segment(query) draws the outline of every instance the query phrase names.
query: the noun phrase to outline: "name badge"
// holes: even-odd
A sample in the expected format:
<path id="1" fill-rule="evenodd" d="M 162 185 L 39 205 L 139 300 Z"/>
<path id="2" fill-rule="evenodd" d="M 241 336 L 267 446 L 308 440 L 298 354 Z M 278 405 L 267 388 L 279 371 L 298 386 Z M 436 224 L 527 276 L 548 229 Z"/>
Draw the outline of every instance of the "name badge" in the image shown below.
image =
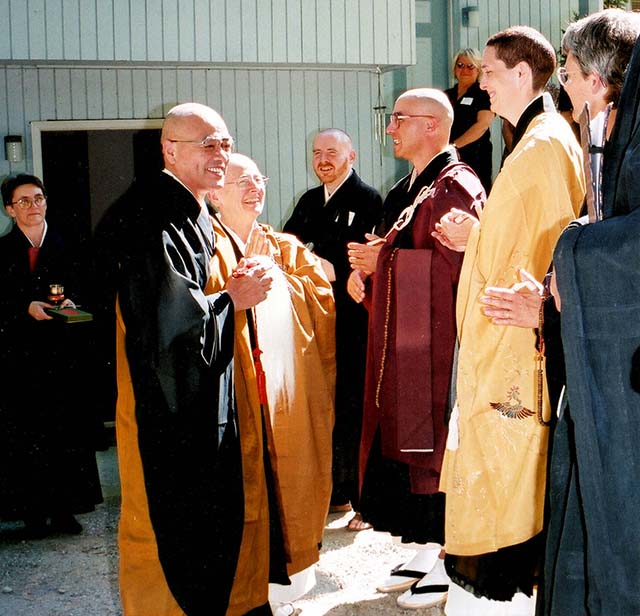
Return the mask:
<path id="1" fill-rule="evenodd" d="M 471 97 L 463 97 L 460 102 L 461 105 L 471 105 L 473 102 L 473 98 Z"/>

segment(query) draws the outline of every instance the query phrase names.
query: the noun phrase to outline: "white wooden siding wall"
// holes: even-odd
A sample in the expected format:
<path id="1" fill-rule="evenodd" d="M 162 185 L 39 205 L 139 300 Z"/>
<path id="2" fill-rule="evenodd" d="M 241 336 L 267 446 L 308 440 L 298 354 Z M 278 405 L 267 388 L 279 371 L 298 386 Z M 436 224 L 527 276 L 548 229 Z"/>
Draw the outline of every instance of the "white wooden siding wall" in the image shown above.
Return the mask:
<path id="1" fill-rule="evenodd" d="M 392 65 L 413 63 L 415 56 L 413 29 L 415 0 L 0 0 L 0 18 L 3 34 L 0 38 L 0 58 L 18 60 L 210 62 L 273 63 L 296 63 Z"/>
<path id="2" fill-rule="evenodd" d="M 453 22 L 460 26 L 453 35 L 460 43 L 453 45 L 453 54 L 459 48 L 472 47 L 482 51 L 489 36 L 511 25 L 526 25 L 536 28 L 546 36 L 555 49 L 559 49 L 563 31 L 576 15 L 581 15 L 581 0 L 528 0 L 457 0 L 453 2 L 456 20 Z M 500 120 L 496 119 L 491 126 L 493 148 L 493 167 L 495 176 L 499 168 L 503 146 Z M 479 28 L 464 27 L 461 22 L 462 9 L 469 6 L 478 6 Z"/>
<path id="3" fill-rule="evenodd" d="M 21 134 L 26 142 L 25 162 L 10 164 L 0 156 L 0 177 L 10 173 L 32 170 L 29 121 L 46 120 L 160 118 L 176 103 L 191 100 L 207 104 L 221 112 L 237 142 L 237 150 L 254 158 L 264 173 L 270 177 L 264 220 L 279 229 L 288 216 L 300 195 L 317 182 L 309 163 L 310 140 L 318 129 L 333 126 L 343 128 L 353 137 L 358 153 L 356 168 L 365 181 L 379 187 L 382 183 L 378 145 L 373 138 L 373 108 L 377 94 L 377 78 L 373 73 L 364 71 L 228 69 L 176 69 L 123 68 L 113 69 L 85 68 L 42 68 L 18 66 L 0 68 L 0 135 Z"/>
<path id="4" fill-rule="evenodd" d="M 580 0 L 531 0 L 527 1 L 519 0 L 458 0 L 458 15 L 462 14 L 462 9 L 469 6 L 478 6 L 479 28 L 460 27 L 460 47 L 474 47 L 482 50 L 489 36 L 509 26 L 516 25 L 526 25 L 536 28 L 544 34 L 556 49 L 560 48 L 560 43 L 563 31 L 576 14 L 580 14 Z"/>

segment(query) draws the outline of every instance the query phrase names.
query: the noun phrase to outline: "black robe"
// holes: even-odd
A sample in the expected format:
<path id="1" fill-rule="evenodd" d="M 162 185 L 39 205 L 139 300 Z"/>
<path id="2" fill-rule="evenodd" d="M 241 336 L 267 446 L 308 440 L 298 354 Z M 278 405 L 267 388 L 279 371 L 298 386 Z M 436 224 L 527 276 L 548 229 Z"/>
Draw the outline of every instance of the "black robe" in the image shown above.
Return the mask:
<path id="1" fill-rule="evenodd" d="M 336 306 L 336 371 L 335 425 L 333 433 L 333 504 L 340 504 L 351 501 L 354 508 L 358 508 L 358 451 L 362 418 L 365 358 L 367 339 L 367 313 L 363 306 L 354 302 L 347 293 L 346 286 L 351 270 L 347 252 L 347 242 L 366 242 L 365 233 L 372 232 L 382 217 L 382 200 L 377 190 L 364 183 L 354 171 L 325 204 L 324 185 L 314 188 L 302 195 L 291 217 L 284 226 L 284 231 L 295 235 L 304 243 L 312 243 L 314 253 L 332 263 L 336 274 L 336 279 L 332 284 Z"/>
<path id="2" fill-rule="evenodd" d="M 562 337 L 566 367 L 568 408 L 554 440 L 554 459 L 561 435 L 565 454 L 554 462 L 552 481 L 564 478 L 564 490 L 552 494 L 550 536 L 546 566 L 545 614 L 640 614 L 640 515 L 640 489 L 638 481 L 640 429 L 640 322 L 637 317 L 640 304 L 640 142 L 638 109 L 640 101 L 640 44 L 636 43 L 620 98 L 614 130 L 605 152 L 603 174 L 604 220 L 591 225 L 570 224 L 560 238 L 553 257 L 562 304 Z"/>
<path id="3" fill-rule="evenodd" d="M 77 253 L 67 246 L 54 227 L 49 227 L 39 252 L 34 272 L 30 272 L 28 253 L 31 243 L 16 225 L 0 242 L 0 371 L 2 375 L 2 396 L 0 406 L 0 516 L 15 519 L 37 516 L 47 517 L 57 513 L 81 513 L 92 511 L 102 498 L 95 454 L 98 420 L 94 413 L 90 396 L 93 376 L 90 366 L 92 323 L 65 323 L 55 320 L 36 321 L 27 313 L 31 301 L 46 301 L 50 284 L 62 283 L 67 296 L 77 302 L 83 301 L 79 285 L 80 264 L 76 260 Z"/>
<path id="4" fill-rule="evenodd" d="M 114 236 L 117 251 L 111 258 L 117 270 L 116 280 L 119 304 L 126 331 L 126 351 L 135 400 L 135 418 L 148 507 L 161 565 L 170 591 L 186 614 L 223 615 L 226 611 L 243 530 L 243 497 L 240 452 L 234 399 L 233 376 L 234 311 L 227 293 L 204 295 L 213 249 L 213 232 L 208 214 L 183 185 L 164 172 L 154 182 L 134 184 L 117 206 L 120 225 Z M 123 498 L 129 482 L 141 480 L 121 470 Z"/>
<path id="5" fill-rule="evenodd" d="M 457 92 L 457 85 L 444 91 L 450 101 L 454 111 L 454 118 L 451 130 L 450 141 L 453 142 L 477 122 L 477 116 L 480 111 L 490 111 L 490 100 L 487 92 L 481 89 L 477 81 L 470 86 L 462 97 L 458 99 Z M 458 155 L 461 161 L 465 162 L 477 173 L 488 195 L 491 188 L 492 180 L 492 152 L 491 131 L 488 129 L 476 140 L 458 149 Z"/>

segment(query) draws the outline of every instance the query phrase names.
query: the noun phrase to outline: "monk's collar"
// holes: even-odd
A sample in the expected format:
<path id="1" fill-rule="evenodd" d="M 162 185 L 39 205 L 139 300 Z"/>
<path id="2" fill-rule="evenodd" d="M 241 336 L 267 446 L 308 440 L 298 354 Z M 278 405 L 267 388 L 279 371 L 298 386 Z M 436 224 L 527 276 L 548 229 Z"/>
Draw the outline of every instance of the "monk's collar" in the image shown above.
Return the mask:
<path id="1" fill-rule="evenodd" d="M 431 184 L 438 176 L 445 166 L 458 160 L 455 150 L 451 145 L 438 154 L 432 159 L 421 173 L 416 175 L 411 175 L 414 181 L 420 178 L 420 185 L 426 185 Z"/>
<path id="2" fill-rule="evenodd" d="M 521 115 L 514 130 L 511 150 L 512 152 L 524 135 L 529 125 L 534 118 L 544 112 L 555 112 L 556 110 L 552 97 L 548 92 L 544 92 L 529 103 Z"/>

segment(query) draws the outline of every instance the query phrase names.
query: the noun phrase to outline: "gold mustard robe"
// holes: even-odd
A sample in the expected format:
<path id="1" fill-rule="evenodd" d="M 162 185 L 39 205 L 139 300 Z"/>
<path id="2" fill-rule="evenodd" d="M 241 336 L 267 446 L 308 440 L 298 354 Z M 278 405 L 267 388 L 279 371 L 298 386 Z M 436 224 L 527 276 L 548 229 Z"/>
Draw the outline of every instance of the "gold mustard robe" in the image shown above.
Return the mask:
<path id="1" fill-rule="evenodd" d="M 318 259 L 291 235 L 275 232 L 268 225 L 260 225 L 267 233 L 272 256 L 283 275 L 288 292 L 286 306 L 275 302 L 271 293 L 255 310 L 259 346 L 263 352 L 261 358 L 267 381 L 269 413 L 266 419 L 270 454 L 278 485 L 282 519 L 290 560 L 286 570 L 291 575 L 317 562 L 331 494 L 331 436 L 334 420 L 335 372 L 335 309 L 332 290 Z M 235 365 L 235 381 L 245 492 L 245 528 L 228 616 L 245 613 L 239 610 L 245 597 L 261 593 L 252 603 L 254 607 L 267 601 L 269 539 L 266 491 L 262 469 L 262 433 L 258 392 L 245 311 L 236 312 L 234 361 Z M 211 277 L 206 293 L 221 290 L 236 264 L 236 257 L 230 240 L 219 221 L 214 218 L 216 252 L 211 262 Z M 283 318 L 294 325 L 288 344 L 293 352 L 288 353 L 284 340 L 269 341 L 279 311 L 287 311 Z M 290 379 L 274 389 L 270 375 L 283 369 L 276 357 L 285 353 L 292 361 L 286 363 Z"/>
<path id="2" fill-rule="evenodd" d="M 460 348 L 457 379 L 458 422 L 452 419 L 449 445 L 443 463 L 440 489 L 446 493 L 445 535 L 447 552 L 456 555 L 480 555 L 523 542 L 542 530 L 548 434 L 549 429 L 540 424 L 536 415 L 537 393 L 537 375 L 535 361 L 535 332 L 531 329 L 493 325 L 481 310 L 479 300 L 487 286 L 508 287 L 519 281 L 519 269 L 524 268 L 538 280 L 543 279 L 551 263 L 553 249 L 562 230 L 579 212 L 585 193 L 581 151 L 566 121 L 558 113 L 542 113 L 533 119 L 498 176 L 481 215 L 479 228 L 474 229 L 467 245 L 458 288 L 457 319 Z M 491 404 L 513 409 L 514 413 L 503 414 Z M 549 402 L 545 397 L 543 415 L 549 417 Z"/>

